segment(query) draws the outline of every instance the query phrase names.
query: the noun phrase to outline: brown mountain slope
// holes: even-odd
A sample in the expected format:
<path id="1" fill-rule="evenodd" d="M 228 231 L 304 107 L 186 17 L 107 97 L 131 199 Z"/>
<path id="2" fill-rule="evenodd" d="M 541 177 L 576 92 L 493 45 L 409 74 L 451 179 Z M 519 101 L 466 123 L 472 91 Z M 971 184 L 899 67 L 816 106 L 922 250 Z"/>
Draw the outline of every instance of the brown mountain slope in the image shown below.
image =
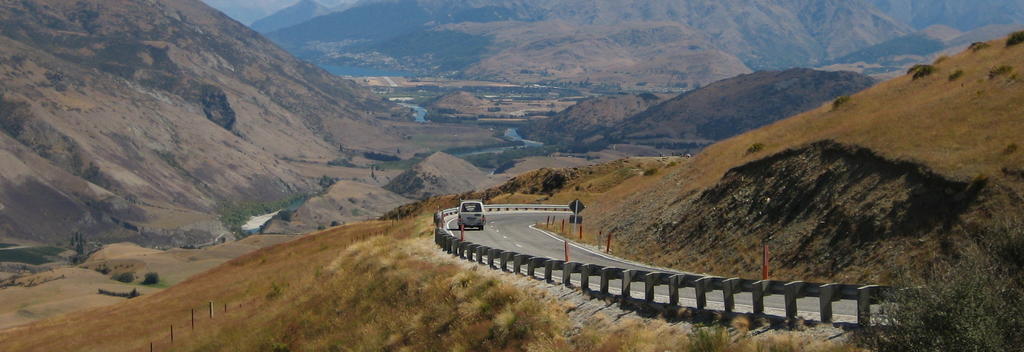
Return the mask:
<path id="1" fill-rule="evenodd" d="M 769 72 L 760 72 L 724 80 L 682 95 L 653 107 L 600 132 L 613 141 L 655 145 L 674 145 L 702 147 L 716 141 L 725 139 L 743 132 L 763 126 L 787 117 L 816 107 L 839 96 L 855 93 L 872 85 L 874 81 L 869 77 L 849 72 L 827 72 L 804 69 L 792 69 L 787 71 Z"/>
<path id="2" fill-rule="evenodd" d="M 408 198 L 420 199 L 445 194 L 457 193 L 474 190 L 486 184 L 489 179 L 488 175 L 473 165 L 462 159 L 444 153 L 438 152 L 428 157 L 410 169 L 392 179 L 384 188 L 390 191 Z"/>
<path id="3" fill-rule="evenodd" d="M 2 169 L 0 184 L 0 237 L 64 244 L 69 233 L 80 231 L 97 240 L 130 240 L 148 244 L 202 242 L 225 231 L 210 214 L 221 202 L 237 200 L 270 200 L 317 188 L 316 183 L 280 164 L 279 158 L 334 160 L 340 145 L 364 149 L 400 144 L 400 138 L 386 131 L 372 116 L 390 108 L 362 89 L 292 57 L 250 30 L 197 1 L 65 1 L 33 0 L 0 4 L 0 69 L 2 94 L 0 149 Z"/>
<path id="4" fill-rule="evenodd" d="M 543 141 L 550 144 L 563 144 L 567 145 L 594 142 L 586 140 L 579 140 L 584 137 L 602 138 L 594 135 L 619 124 L 623 120 L 642 112 L 662 101 L 662 97 L 652 94 L 646 94 L 634 95 L 630 94 L 599 97 L 583 100 L 552 117 L 538 120 L 531 120 L 529 124 L 520 129 L 521 133 L 533 139 Z"/>

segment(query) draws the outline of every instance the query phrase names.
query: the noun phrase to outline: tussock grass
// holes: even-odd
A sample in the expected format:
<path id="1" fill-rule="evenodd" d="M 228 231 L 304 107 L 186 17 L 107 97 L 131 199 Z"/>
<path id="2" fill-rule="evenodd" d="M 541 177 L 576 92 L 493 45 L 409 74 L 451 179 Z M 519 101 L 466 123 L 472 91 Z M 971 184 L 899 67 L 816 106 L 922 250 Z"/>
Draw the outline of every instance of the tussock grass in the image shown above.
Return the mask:
<path id="1" fill-rule="evenodd" d="M 909 69 L 907 73 L 911 75 L 913 80 L 915 80 L 929 76 L 939 70 L 933 65 L 918 64 L 920 65 L 915 65 Z"/>

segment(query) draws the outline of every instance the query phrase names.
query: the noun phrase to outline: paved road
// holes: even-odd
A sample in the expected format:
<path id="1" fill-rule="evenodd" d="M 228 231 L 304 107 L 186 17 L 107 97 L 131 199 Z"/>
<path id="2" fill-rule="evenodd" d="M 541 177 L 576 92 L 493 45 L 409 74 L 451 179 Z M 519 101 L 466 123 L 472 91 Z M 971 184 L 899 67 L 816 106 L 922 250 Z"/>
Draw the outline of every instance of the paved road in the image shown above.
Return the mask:
<path id="1" fill-rule="evenodd" d="M 495 248 L 531 255 L 564 260 L 564 241 L 551 233 L 532 227 L 535 223 L 543 223 L 552 212 L 545 213 L 495 214 L 487 214 L 488 225 L 481 231 L 466 231 L 465 236 L 466 241 Z M 646 266 L 593 251 L 585 247 L 570 242 L 570 260 L 575 262 L 657 272 L 680 273 L 684 272 Z M 845 300 L 833 303 L 833 319 L 837 322 L 856 322 L 856 301 Z M 817 298 L 800 298 L 798 302 L 800 315 L 806 318 L 815 320 L 819 319 L 819 303 Z M 774 315 L 784 316 L 784 301 L 782 295 L 771 295 L 764 298 L 766 313 Z M 736 295 L 736 312 L 753 312 L 751 293 L 741 293 Z M 685 288 L 680 291 L 680 305 L 696 307 L 695 293 L 693 288 Z M 720 291 L 712 291 L 707 296 L 709 309 L 724 309 L 723 299 Z M 668 287 L 659 285 L 656 290 L 656 302 L 668 302 Z M 643 297 L 643 282 L 631 285 L 632 297 Z M 446 226 L 453 235 L 458 236 L 458 228 L 454 218 L 447 219 Z M 620 280 L 615 280 L 610 283 L 612 293 L 618 293 L 621 286 Z M 591 279 L 592 290 L 598 290 L 599 280 Z"/>

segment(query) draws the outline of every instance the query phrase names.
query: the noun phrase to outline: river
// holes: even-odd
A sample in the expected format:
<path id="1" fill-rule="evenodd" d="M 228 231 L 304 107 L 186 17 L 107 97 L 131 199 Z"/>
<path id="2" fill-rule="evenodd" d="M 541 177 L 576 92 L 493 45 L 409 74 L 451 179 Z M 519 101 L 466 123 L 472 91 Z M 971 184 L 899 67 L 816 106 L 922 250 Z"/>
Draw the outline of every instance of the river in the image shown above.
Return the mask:
<path id="1" fill-rule="evenodd" d="M 397 103 L 400 105 L 407 108 L 413 109 L 414 113 L 413 117 L 415 122 L 420 123 L 427 123 L 429 122 L 426 118 L 428 111 L 424 108 L 420 106 L 412 104 L 404 103 Z"/>

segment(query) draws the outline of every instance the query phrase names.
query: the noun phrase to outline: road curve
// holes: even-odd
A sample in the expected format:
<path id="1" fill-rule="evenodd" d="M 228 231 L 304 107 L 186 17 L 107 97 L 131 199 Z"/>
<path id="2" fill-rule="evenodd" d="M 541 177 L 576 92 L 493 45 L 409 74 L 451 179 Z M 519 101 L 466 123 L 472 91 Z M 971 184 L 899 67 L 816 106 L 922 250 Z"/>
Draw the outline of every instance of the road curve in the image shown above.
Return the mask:
<path id="1" fill-rule="evenodd" d="M 487 218 L 487 226 L 481 231 L 465 231 L 465 240 L 476 244 L 529 255 L 564 260 L 564 241 L 558 236 L 532 226 L 538 223 L 543 223 L 551 214 L 566 215 L 565 213 L 541 212 L 521 212 L 517 213 L 488 213 Z M 586 247 L 570 241 L 570 258 L 573 262 L 647 271 L 679 274 L 683 272 L 648 266 L 594 251 Z M 842 300 L 833 303 L 833 321 L 838 322 L 856 322 L 856 300 Z M 799 315 L 808 319 L 819 320 L 819 303 L 817 298 L 807 297 L 798 299 Z M 784 316 L 785 309 L 784 298 L 779 295 L 764 296 L 765 312 L 772 315 Z M 737 312 L 753 312 L 751 293 L 740 293 L 735 295 Z M 680 305 L 695 307 L 696 303 L 694 288 L 685 288 L 680 290 Z M 709 309 L 724 309 L 723 298 L 720 291 L 711 291 L 707 296 Z M 459 230 L 455 222 L 456 218 L 445 218 L 445 226 L 450 234 L 459 237 Z M 668 302 L 668 288 L 659 285 L 656 290 L 656 301 Z M 643 297 L 643 285 L 631 285 L 632 297 Z M 613 280 L 609 285 L 614 288 L 621 287 L 620 280 Z M 597 290 L 598 283 L 591 280 L 591 289 Z M 572 281 L 578 284 L 578 279 Z"/>

